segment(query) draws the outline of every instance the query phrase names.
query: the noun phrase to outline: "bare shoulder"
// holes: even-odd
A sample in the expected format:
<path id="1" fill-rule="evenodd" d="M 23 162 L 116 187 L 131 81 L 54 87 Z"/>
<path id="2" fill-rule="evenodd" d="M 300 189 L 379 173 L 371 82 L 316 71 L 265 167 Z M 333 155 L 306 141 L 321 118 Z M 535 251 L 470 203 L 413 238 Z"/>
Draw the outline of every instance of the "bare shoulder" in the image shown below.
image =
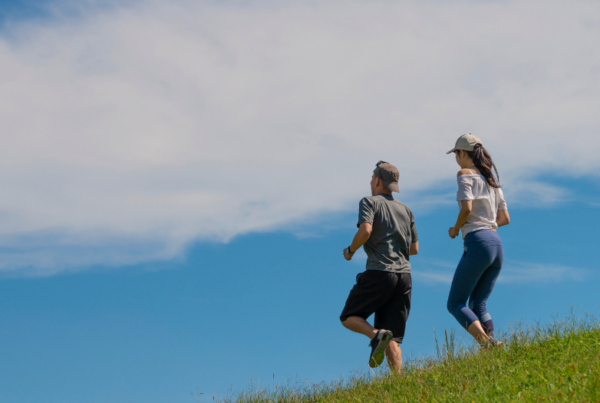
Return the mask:
<path id="1" fill-rule="evenodd" d="M 468 169 L 460 169 L 462 170 L 458 171 L 457 176 L 458 177 L 465 175 L 471 175 L 472 173 L 472 171 Z"/>

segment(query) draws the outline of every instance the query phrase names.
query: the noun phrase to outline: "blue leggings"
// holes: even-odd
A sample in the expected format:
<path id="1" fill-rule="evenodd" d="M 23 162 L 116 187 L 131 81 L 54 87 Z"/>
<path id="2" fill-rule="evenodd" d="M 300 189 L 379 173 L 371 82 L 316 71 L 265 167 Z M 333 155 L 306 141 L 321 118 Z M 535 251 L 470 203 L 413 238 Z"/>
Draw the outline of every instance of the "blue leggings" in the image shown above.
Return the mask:
<path id="1" fill-rule="evenodd" d="M 493 335 L 493 324 L 492 319 L 486 308 L 486 302 L 491 294 L 502 267 L 503 261 L 503 249 L 501 240 L 496 231 L 486 230 L 479 230 L 466 235 L 464 242 L 464 253 L 454 275 L 447 303 L 447 309 L 466 330 L 474 322 L 479 320 L 488 334 Z M 467 300 L 470 301 L 467 307 Z"/>

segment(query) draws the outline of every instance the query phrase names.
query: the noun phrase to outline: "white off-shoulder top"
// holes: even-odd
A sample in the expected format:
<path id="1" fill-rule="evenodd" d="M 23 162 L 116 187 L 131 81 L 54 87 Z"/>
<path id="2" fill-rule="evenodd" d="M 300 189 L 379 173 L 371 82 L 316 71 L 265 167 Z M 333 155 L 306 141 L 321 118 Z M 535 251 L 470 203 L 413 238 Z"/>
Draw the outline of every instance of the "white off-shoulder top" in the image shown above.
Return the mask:
<path id="1" fill-rule="evenodd" d="M 488 185 L 483 175 L 479 174 L 469 174 L 457 177 L 458 185 L 457 199 L 460 209 L 462 200 L 468 200 L 472 202 L 472 210 L 466 222 L 461 229 L 463 239 L 468 233 L 480 230 L 497 228 L 496 218 L 498 210 L 507 210 L 507 205 L 502 190 L 494 188 Z"/>

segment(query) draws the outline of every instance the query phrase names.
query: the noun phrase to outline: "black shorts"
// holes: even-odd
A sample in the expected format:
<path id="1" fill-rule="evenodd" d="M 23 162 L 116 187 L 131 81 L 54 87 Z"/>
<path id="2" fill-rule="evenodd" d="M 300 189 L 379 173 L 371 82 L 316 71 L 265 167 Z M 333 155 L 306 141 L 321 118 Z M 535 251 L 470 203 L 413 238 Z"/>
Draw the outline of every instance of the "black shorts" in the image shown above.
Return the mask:
<path id="1" fill-rule="evenodd" d="M 374 328 L 379 329 L 392 330 L 394 342 L 402 343 L 405 331 L 405 326 L 409 315 L 412 285 L 411 273 L 398 273 L 374 270 L 368 270 L 357 275 L 357 283 L 351 290 L 340 318 L 342 322 L 353 315 L 366 319 L 375 312 Z"/>

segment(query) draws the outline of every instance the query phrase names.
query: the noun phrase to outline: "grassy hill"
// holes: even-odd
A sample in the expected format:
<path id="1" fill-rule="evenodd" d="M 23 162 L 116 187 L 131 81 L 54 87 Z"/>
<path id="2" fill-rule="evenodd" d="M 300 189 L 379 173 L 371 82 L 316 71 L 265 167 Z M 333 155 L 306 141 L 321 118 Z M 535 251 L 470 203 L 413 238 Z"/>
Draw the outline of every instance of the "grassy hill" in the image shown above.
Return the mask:
<path id="1" fill-rule="evenodd" d="M 588 317 L 582 320 L 572 316 L 547 325 L 514 330 L 501 338 L 507 343 L 504 349 L 481 351 L 474 346 L 457 345 L 453 336 L 445 334 L 444 342 L 438 349 L 436 357 L 410 362 L 405 366 L 402 376 L 383 371 L 375 376 L 367 374 L 331 384 L 287 386 L 268 391 L 260 390 L 250 390 L 222 401 L 239 403 L 254 402 L 414 402 L 525 402 L 600 402 L 600 327 L 594 318 Z"/>

